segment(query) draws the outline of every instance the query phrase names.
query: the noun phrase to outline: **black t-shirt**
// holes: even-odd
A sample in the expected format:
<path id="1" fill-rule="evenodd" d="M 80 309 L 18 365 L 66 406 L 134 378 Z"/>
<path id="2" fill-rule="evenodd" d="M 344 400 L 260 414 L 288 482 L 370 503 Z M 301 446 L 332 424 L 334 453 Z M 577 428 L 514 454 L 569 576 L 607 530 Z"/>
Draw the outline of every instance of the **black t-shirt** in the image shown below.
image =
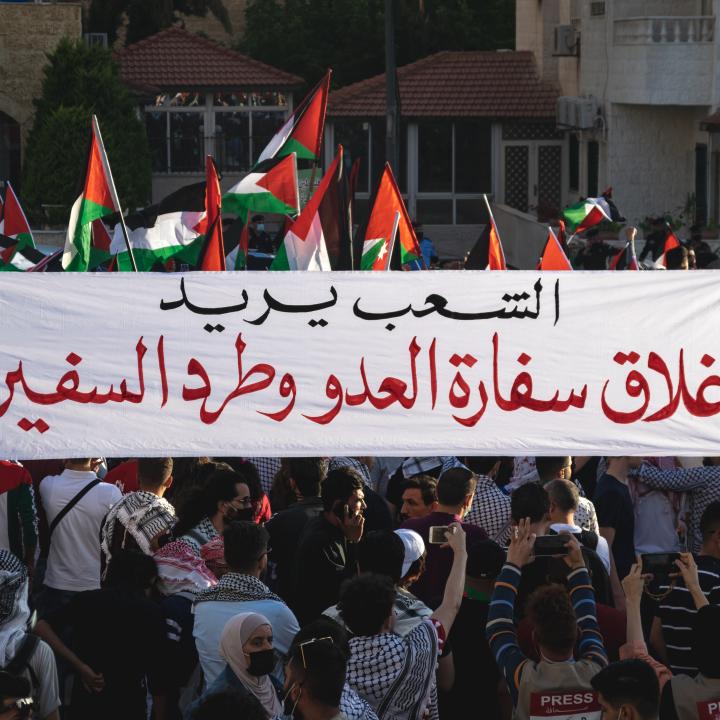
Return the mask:
<path id="1" fill-rule="evenodd" d="M 593 501 L 595 506 L 599 526 L 615 529 L 615 536 L 611 548 L 619 579 L 622 580 L 629 572 L 635 560 L 634 535 L 634 513 L 632 500 L 628 487 L 613 476 L 606 473 L 599 479 Z"/>

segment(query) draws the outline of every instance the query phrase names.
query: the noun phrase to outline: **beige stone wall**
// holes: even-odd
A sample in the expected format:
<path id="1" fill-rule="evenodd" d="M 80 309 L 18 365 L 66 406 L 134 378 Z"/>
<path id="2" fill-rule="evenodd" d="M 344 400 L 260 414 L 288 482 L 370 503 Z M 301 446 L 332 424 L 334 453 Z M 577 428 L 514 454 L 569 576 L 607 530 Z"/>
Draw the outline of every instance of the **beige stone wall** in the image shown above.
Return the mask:
<path id="1" fill-rule="evenodd" d="M 33 99 L 40 95 L 46 54 L 52 52 L 63 37 L 77 39 L 82 36 L 81 4 L 40 4 L 30 3 L 24 4 L 0 3 L 0 110 L 13 118 L 20 124 L 23 144 L 32 125 L 34 113 Z"/>

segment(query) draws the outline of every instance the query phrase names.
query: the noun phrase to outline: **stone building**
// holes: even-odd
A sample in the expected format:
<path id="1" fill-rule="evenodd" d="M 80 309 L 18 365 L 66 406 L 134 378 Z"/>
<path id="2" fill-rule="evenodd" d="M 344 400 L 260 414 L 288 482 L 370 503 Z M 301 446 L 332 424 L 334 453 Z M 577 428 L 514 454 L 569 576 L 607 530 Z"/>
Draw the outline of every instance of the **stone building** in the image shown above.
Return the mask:
<path id="1" fill-rule="evenodd" d="M 516 0 L 516 48 L 533 52 L 543 79 L 559 85 L 562 95 L 557 108 L 557 124 L 567 130 L 567 189 L 570 200 L 593 195 L 612 184 L 617 205 L 630 222 L 637 223 L 650 214 L 679 213 L 684 207 L 701 223 L 720 220 L 720 121 L 710 114 L 720 106 L 720 40 L 716 26 L 717 0 L 559 0 L 539 3 L 535 0 Z"/>
<path id="2" fill-rule="evenodd" d="M 24 146 L 28 134 L 33 124 L 34 110 L 33 99 L 40 96 L 46 55 L 54 50 L 62 38 L 79 39 L 82 34 L 81 4 L 77 3 L 50 4 L 42 3 L 0 3 L 0 182 L 8 179 L 18 187 Z"/>

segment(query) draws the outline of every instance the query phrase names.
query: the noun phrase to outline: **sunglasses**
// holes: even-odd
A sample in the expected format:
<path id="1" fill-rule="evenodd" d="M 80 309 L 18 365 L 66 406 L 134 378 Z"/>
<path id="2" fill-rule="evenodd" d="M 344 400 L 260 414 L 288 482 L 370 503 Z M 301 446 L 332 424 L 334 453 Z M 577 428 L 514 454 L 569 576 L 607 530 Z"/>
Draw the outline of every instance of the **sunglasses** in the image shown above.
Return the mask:
<path id="1" fill-rule="evenodd" d="M 330 644 L 334 644 L 333 638 L 329 636 L 323 636 L 325 637 L 313 638 L 307 641 L 303 642 L 298 645 L 298 650 L 299 648 L 303 668 L 307 670 L 308 666 L 307 661 L 305 655 L 305 647 L 320 642 L 329 642 Z"/>

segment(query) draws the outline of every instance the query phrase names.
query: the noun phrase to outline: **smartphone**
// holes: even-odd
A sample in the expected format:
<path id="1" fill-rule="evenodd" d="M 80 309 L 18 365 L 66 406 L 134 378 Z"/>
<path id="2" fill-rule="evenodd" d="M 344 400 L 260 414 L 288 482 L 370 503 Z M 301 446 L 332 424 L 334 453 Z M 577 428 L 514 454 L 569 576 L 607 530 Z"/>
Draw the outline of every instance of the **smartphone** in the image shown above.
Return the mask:
<path id="1" fill-rule="evenodd" d="M 642 574 L 651 574 L 656 577 L 667 577 L 671 574 L 678 573 L 679 569 L 675 563 L 675 560 L 679 559 L 679 553 L 675 552 L 669 552 L 665 553 L 646 553 L 641 555 L 642 563 Z"/>
<path id="2" fill-rule="evenodd" d="M 545 535 L 536 538 L 534 544 L 534 555 L 537 557 L 546 557 L 563 556 L 569 554 L 569 547 L 567 546 L 568 538 L 563 535 Z"/>
<path id="3" fill-rule="evenodd" d="M 449 526 L 431 526 L 429 530 L 429 544 L 440 545 L 446 542 L 449 531 Z"/>

